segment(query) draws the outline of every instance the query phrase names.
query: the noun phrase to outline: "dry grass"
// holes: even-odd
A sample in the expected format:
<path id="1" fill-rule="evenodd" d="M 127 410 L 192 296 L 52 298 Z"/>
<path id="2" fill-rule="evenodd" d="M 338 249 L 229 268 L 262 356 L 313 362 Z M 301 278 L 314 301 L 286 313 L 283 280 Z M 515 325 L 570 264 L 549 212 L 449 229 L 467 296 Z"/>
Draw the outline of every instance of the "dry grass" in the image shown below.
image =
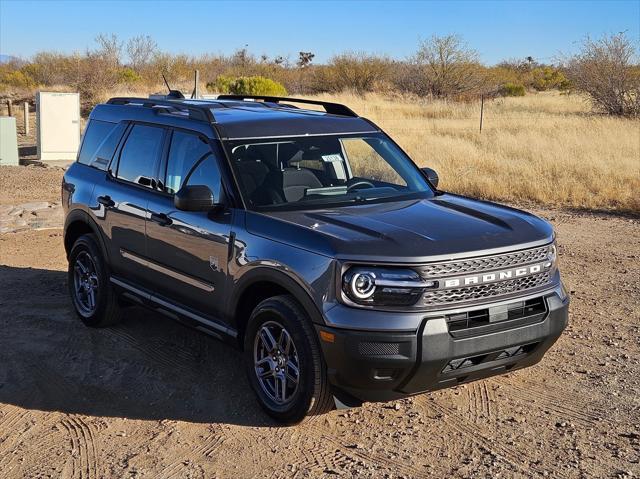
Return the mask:
<path id="1" fill-rule="evenodd" d="M 415 102 L 376 95 L 361 96 L 348 94 L 318 97 L 347 104 L 360 114 L 376 122 L 396 140 L 420 166 L 432 166 L 440 175 L 442 188 L 453 192 L 495 200 L 515 202 L 530 202 L 565 207 L 640 212 L 640 121 L 601 116 L 590 113 L 588 104 L 581 96 L 568 96 L 555 93 L 539 93 L 523 97 L 498 99 L 485 102 L 483 132 L 479 132 L 480 103 Z"/>

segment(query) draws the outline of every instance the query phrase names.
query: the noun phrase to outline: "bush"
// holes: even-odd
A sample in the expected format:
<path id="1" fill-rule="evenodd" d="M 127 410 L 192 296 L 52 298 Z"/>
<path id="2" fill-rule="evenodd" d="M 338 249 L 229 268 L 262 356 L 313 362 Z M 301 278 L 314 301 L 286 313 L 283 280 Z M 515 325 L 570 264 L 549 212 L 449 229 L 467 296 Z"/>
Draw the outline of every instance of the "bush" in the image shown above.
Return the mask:
<path id="1" fill-rule="evenodd" d="M 569 78 L 576 89 L 588 94 L 595 108 L 605 113 L 612 115 L 635 117 L 640 116 L 640 73 L 634 63 L 637 59 L 637 52 L 633 41 L 627 37 L 623 32 L 594 41 L 587 39 L 583 42 L 579 53 L 569 58 L 567 68 Z"/>
<path id="2" fill-rule="evenodd" d="M 207 84 L 207 90 L 214 91 L 220 93 L 228 93 L 242 95 L 256 95 L 279 96 L 287 96 L 287 91 L 283 85 L 271 79 L 260 76 L 242 77 L 232 78 L 220 75 L 215 82 L 211 82 Z"/>
<path id="3" fill-rule="evenodd" d="M 125 67 L 118 71 L 118 83 L 132 84 L 140 82 L 142 78 L 136 71 L 131 68 Z"/>
<path id="4" fill-rule="evenodd" d="M 524 85 L 511 83 L 506 83 L 500 87 L 499 92 L 500 96 L 510 97 L 525 96 L 525 89 Z"/>
<path id="5" fill-rule="evenodd" d="M 566 78 L 560 70 L 548 66 L 542 67 L 534 68 L 531 73 L 532 79 L 531 86 L 538 91 L 543 91 L 559 88 L 566 82 Z"/>
<path id="6" fill-rule="evenodd" d="M 347 53 L 334 56 L 325 68 L 317 71 L 316 78 L 318 90 L 323 91 L 336 91 L 353 90 L 360 94 L 382 89 L 389 81 L 393 67 L 392 61 L 385 57 L 380 57 L 363 53 Z"/>
<path id="7" fill-rule="evenodd" d="M 24 72 L 20 70 L 16 70 L 10 72 L 6 74 L 0 79 L 0 83 L 15 87 L 24 88 L 31 88 L 36 86 L 36 82 L 29 74 Z"/>

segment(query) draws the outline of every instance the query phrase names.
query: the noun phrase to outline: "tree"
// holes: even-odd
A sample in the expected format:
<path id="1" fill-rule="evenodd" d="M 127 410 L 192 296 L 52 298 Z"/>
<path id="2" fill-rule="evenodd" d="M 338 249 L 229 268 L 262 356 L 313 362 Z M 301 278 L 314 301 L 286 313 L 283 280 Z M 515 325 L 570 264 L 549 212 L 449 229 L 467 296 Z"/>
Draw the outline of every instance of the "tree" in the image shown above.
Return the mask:
<path id="1" fill-rule="evenodd" d="M 299 59 L 297 63 L 298 67 L 303 68 L 304 68 L 310 65 L 312 61 L 315 56 L 316 55 L 311 52 L 306 52 L 300 51 L 299 54 Z"/>
<path id="2" fill-rule="evenodd" d="M 95 39 L 100 48 L 98 50 L 88 53 L 99 57 L 113 67 L 117 67 L 121 63 L 122 43 L 115 34 L 108 35 L 104 34 L 99 34 Z"/>
<path id="3" fill-rule="evenodd" d="M 416 93 L 441 98 L 459 95 L 480 89 L 483 83 L 483 78 L 481 73 L 478 53 L 466 45 L 459 36 L 453 35 L 446 36 L 434 36 L 420 44 L 418 51 L 413 59 L 419 74 L 418 89 Z"/>
<path id="4" fill-rule="evenodd" d="M 623 32 L 617 34 L 603 37 L 595 41 L 587 38 L 582 42 L 580 52 L 568 58 L 566 66 L 569 78 L 576 89 L 585 92 L 590 98 L 593 104 L 597 109 L 612 115 L 627 116 L 640 116 L 640 74 L 638 66 L 638 53 L 632 41 Z"/>
<path id="5" fill-rule="evenodd" d="M 131 38 L 127 43 L 126 48 L 131 67 L 137 70 L 149 64 L 157 50 L 157 43 L 149 35 L 142 35 Z"/>

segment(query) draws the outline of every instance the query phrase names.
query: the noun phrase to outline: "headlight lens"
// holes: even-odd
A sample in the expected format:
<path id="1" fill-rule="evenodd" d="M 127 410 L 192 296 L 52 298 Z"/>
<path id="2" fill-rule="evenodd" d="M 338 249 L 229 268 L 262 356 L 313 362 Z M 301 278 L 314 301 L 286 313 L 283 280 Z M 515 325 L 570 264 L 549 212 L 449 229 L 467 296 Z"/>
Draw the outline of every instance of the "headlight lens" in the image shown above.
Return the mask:
<path id="1" fill-rule="evenodd" d="M 557 249 L 555 243 L 555 242 L 548 246 L 547 257 L 547 259 L 544 264 L 544 267 L 548 269 L 551 268 L 555 267 L 557 259 Z"/>
<path id="2" fill-rule="evenodd" d="M 371 267 L 371 268 L 355 266 L 346 271 L 343 276 L 342 289 L 347 298 L 355 303 L 362 305 L 391 306 L 408 306 L 416 303 L 425 289 L 437 287 L 437 281 L 423 281 L 415 270 L 408 269 Z"/>

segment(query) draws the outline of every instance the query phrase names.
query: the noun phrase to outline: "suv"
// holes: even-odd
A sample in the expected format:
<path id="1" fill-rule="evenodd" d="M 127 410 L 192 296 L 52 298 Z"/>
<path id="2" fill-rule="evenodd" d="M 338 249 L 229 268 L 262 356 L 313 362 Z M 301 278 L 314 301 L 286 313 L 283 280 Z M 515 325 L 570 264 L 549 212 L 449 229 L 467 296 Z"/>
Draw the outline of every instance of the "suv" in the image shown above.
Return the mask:
<path id="1" fill-rule="evenodd" d="M 527 212 L 438 190 L 438 177 L 432 169 L 418 168 L 401 148 L 373 123 L 341 104 L 297 99 L 224 95 L 212 100 L 114 98 L 92 110 L 77 161 L 65 173 L 61 192 L 66 213 L 64 243 L 69 260 L 68 285 L 75 310 L 86 326 L 108 326 L 120 319 L 122 307 L 132 303 L 145 305 L 243 349 L 250 383 L 265 411 L 280 422 L 293 423 L 337 406 L 355 406 L 364 401 L 383 401 L 452 386 L 533 365 L 538 362 L 567 326 L 568 299 L 557 269 L 553 227 Z"/>

